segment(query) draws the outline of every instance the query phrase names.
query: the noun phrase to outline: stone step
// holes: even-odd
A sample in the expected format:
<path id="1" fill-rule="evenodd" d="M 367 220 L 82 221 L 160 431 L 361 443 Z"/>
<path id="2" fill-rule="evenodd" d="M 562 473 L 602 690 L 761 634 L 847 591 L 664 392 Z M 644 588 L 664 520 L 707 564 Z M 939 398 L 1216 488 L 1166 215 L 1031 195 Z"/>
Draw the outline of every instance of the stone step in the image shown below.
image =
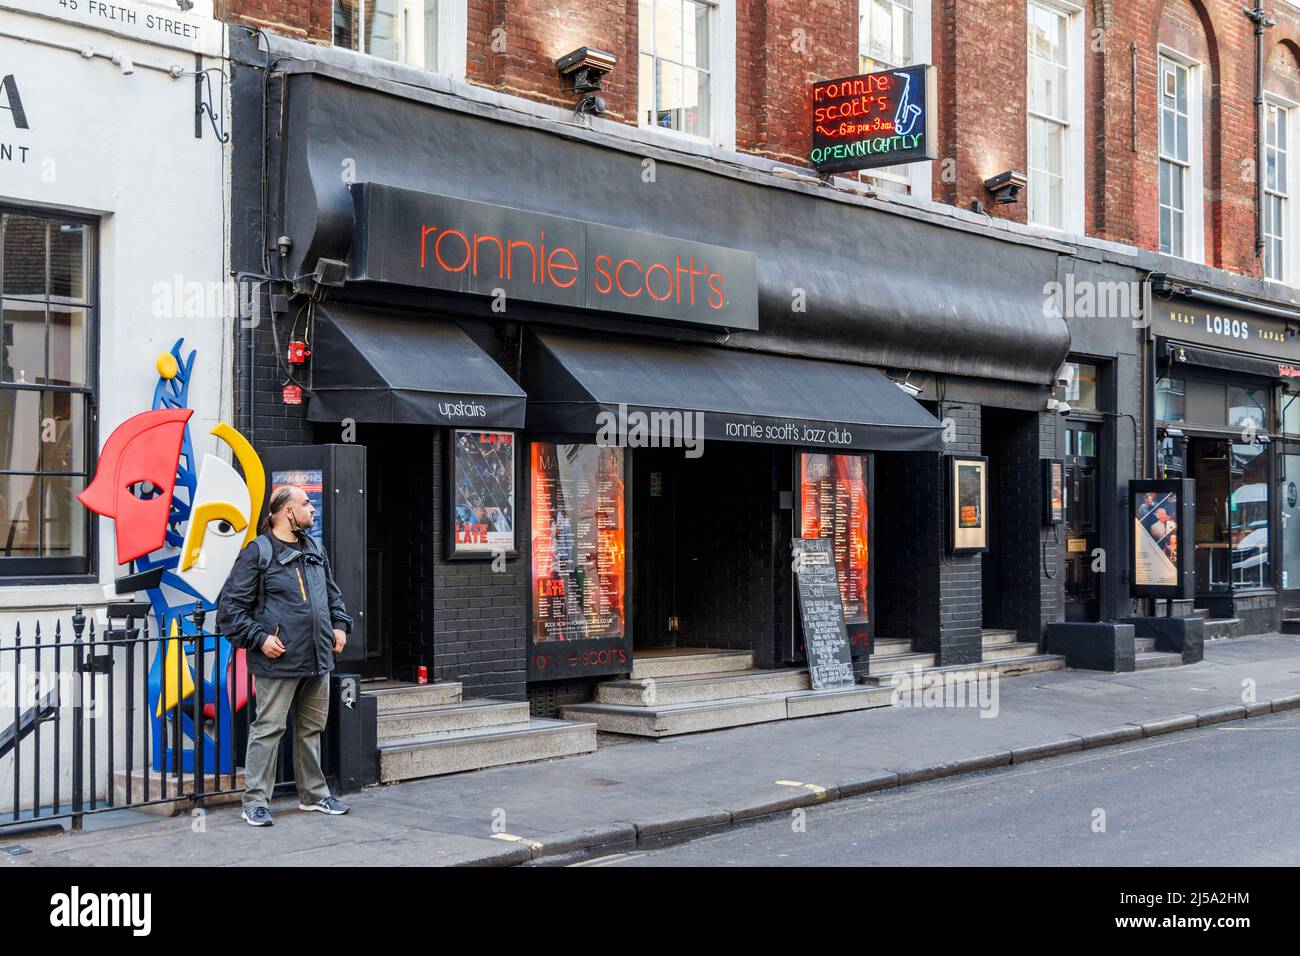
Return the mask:
<path id="1" fill-rule="evenodd" d="M 1242 628 L 1242 620 L 1235 618 L 1211 618 L 1204 621 L 1203 629 L 1204 639 L 1209 640 L 1236 638 L 1241 636 Z"/>
<path id="2" fill-rule="evenodd" d="M 1208 619 L 1212 612 L 1206 608 L 1193 608 L 1193 614 L 1204 619 Z"/>
<path id="3" fill-rule="evenodd" d="M 1150 653 L 1155 651 L 1155 638 L 1135 638 L 1134 644 L 1135 648 L 1135 653 L 1139 654 L 1146 653 Z"/>
<path id="4" fill-rule="evenodd" d="M 590 752 L 596 750 L 596 723 L 534 718 L 522 724 L 480 728 L 447 735 L 413 738 L 381 744 L 378 751 L 380 783 L 388 783 L 497 766 L 545 760 Z"/>
<path id="5" fill-rule="evenodd" d="M 810 689 L 809 675 L 805 668 L 784 670 L 765 670 L 757 669 L 740 672 L 679 677 L 608 681 L 598 685 L 596 703 L 638 706 L 654 706 L 679 703 L 702 702 Z"/>
<path id="6" fill-rule="evenodd" d="M 872 657 L 911 653 L 913 649 L 912 641 L 908 639 L 892 638 L 878 638 L 872 643 L 871 652 Z"/>
<path id="7" fill-rule="evenodd" d="M 439 736 L 478 728 L 527 723 L 530 715 L 528 701 L 504 701 L 485 698 L 435 706 L 386 711 L 379 715 L 377 730 L 380 743 L 416 737 Z"/>
<path id="8" fill-rule="evenodd" d="M 1062 655 L 1039 654 L 1028 656 L 989 661 L 976 664 L 950 665 L 940 667 L 929 667 L 922 670 L 921 675 L 969 672 L 974 673 L 996 673 L 1003 677 L 1011 677 L 1066 668 L 1066 658 Z M 864 679 L 864 683 L 869 684 L 883 685 L 891 683 L 891 675 L 874 673 Z M 910 681 L 909 672 L 905 670 L 899 674 L 903 679 L 901 686 L 907 686 Z"/>
<path id="9" fill-rule="evenodd" d="M 849 687 L 819 691 L 808 690 L 789 693 L 766 694 L 720 700 L 641 706 L 595 703 L 564 706 L 561 714 L 567 719 L 594 721 L 601 732 L 650 737 L 663 737 L 722 729 L 752 724 L 890 706 L 893 688 L 859 685 Z"/>
<path id="10" fill-rule="evenodd" d="M 376 684 L 362 683 L 362 694 L 374 697 L 378 700 L 377 709 L 379 714 L 400 710 L 458 703 L 462 700 L 462 686 L 460 682 L 438 682 L 422 685 L 411 682 L 387 681 Z"/>
<path id="11" fill-rule="evenodd" d="M 1283 618 L 1281 625 L 1281 632 L 1287 634 L 1300 634 L 1300 618 Z"/>
<path id="12" fill-rule="evenodd" d="M 1157 668 L 1181 666 L 1182 658 L 1180 654 L 1175 653 L 1150 651 L 1135 654 L 1135 669 L 1139 671 Z"/>
<path id="13" fill-rule="evenodd" d="M 984 661 L 989 661 L 1032 656 L 1038 653 L 1038 644 L 1023 642 L 1014 642 L 994 645 L 984 645 L 982 649 L 982 656 Z"/>
<path id="14" fill-rule="evenodd" d="M 916 653 L 899 654 L 878 656 L 872 656 L 869 661 L 869 673 L 873 675 L 885 675 L 903 671 L 909 671 L 918 665 L 924 668 L 934 666 L 936 658 L 934 654 Z"/>
<path id="15" fill-rule="evenodd" d="M 634 658 L 631 679 L 660 678 L 745 671 L 753 669 L 753 653 L 749 651 L 727 650 L 695 651 L 678 654 L 639 657 L 634 652 Z"/>
<path id="16" fill-rule="evenodd" d="M 1016 643 L 1018 639 L 1016 630 L 1002 629 L 982 629 L 982 643 L 985 648 L 992 646 Z"/>

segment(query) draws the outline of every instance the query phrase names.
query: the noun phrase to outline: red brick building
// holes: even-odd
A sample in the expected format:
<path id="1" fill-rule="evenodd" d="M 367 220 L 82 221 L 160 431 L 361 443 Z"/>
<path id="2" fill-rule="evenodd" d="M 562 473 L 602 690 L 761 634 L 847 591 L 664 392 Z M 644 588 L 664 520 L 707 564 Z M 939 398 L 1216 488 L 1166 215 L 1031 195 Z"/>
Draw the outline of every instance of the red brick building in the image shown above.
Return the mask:
<path id="1" fill-rule="evenodd" d="M 224 0 L 224 18 L 317 43 L 342 45 L 446 73 L 503 93 L 561 106 L 574 103 L 553 62 L 580 45 L 609 51 L 619 60 L 604 82 L 605 118 L 634 126 L 673 110 L 673 102 L 655 103 L 645 88 L 659 63 L 663 101 L 696 78 L 709 104 L 692 119 L 668 121 L 719 146 L 806 166 L 811 136 L 809 85 L 883 65 L 930 61 L 938 67 L 941 152 L 936 162 L 880 183 L 968 209 L 978 200 L 995 215 L 1161 251 L 1159 83 L 1168 74 L 1174 99 L 1189 98 L 1185 119 L 1193 155 L 1175 143 L 1181 186 L 1182 224 L 1167 221 L 1164 250 L 1239 274 L 1265 275 L 1255 236 L 1256 176 L 1255 25 L 1237 0 L 1078 0 L 727 0 L 717 3 L 610 0 L 580 4 L 431 0 L 282 3 L 277 0 Z M 1270 115 L 1292 127 L 1300 117 L 1300 4 L 1271 0 L 1263 11 L 1274 24 L 1264 32 L 1264 91 Z M 1032 174 L 1025 202 L 990 207 L 984 180 L 1007 169 Z M 1282 239 L 1273 274 L 1289 283 L 1296 273 L 1289 209 L 1270 234 Z M 1031 62 L 1040 94 L 1029 103 Z M 1037 160 L 1030 158 L 1030 137 L 1043 140 Z M 685 30 L 682 10 L 695 17 L 696 30 Z M 1060 205 L 1047 183 L 1059 177 Z M 646 30 L 659 9 L 659 25 Z"/>

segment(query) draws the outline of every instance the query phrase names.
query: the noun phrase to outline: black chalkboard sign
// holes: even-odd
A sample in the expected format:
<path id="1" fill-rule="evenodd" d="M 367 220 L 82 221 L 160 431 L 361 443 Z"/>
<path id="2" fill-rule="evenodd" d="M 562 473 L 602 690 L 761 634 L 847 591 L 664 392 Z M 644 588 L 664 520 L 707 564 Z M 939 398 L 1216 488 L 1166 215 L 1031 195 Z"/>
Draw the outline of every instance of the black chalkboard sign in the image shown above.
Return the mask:
<path id="1" fill-rule="evenodd" d="M 796 539 L 792 540 L 794 561 L 793 566 L 796 573 L 805 650 L 813 689 L 817 690 L 855 684 L 851 652 L 845 621 L 837 572 L 832 551 L 833 541 L 829 539 Z"/>

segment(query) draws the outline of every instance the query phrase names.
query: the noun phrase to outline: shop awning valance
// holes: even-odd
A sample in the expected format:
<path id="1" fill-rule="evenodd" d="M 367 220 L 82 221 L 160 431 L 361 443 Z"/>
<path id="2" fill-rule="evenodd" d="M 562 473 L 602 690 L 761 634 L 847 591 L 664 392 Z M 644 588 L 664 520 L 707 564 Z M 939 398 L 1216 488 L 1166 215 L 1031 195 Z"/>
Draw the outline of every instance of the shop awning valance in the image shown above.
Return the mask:
<path id="1" fill-rule="evenodd" d="M 936 451 L 941 448 L 941 423 L 879 371 L 861 366 L 721 348 L 639 339 L 618 339 L 544 331 L 533 336 L 525 363 L 524 386 L 528 394 L 527 427 L 534 432 L 588 436 L 614 425 L 630 433 L 635 429 L 689 428 L 683 416 L 699 412 L 704 439 L 755 442 L 844 450 Z"/>
<path id="2" fill-rule="evenodd" d="M 429 318 L 404 316 L 380 311 L 333 305 L 317 309 L 312 346 L 313 380 L 307 418 L 319 422 L 338 422 L 348 418 L 360 422 L 520 428 L 524 423 L 525 393 L 504 370 L 454 323 Z"/>

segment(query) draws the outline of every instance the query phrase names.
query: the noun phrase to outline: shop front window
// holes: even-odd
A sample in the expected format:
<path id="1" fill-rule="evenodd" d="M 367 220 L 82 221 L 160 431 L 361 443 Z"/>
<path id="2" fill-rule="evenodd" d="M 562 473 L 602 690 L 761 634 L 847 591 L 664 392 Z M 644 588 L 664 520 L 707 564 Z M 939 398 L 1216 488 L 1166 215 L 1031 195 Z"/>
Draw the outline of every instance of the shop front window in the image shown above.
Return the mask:
<path id="1" fill-rule="evenodd" d="M 1282 588 L 1300 588 L 1300 454 L 1289 454 L 1284 456 L 1284 475 L 1281 491 L 1282 545 L 1283 549 Z"/>
<path id="2" fill-rule="evenodd" d="M 846 622 L 849 626 L 867 623 L 869 618 L 869 537 L 868 458 L 860 455 L 801 454 L 800 492 L 801 496 L 800 523 L 801 538 L 831 538 Z"/>
<path id="3" fill-rule="evenodd" d="M 1269 520 L 1270 508 L 1269 491 L 1272 483 L 1269 476 L 1267 447 L 1256 444 L 1232 444 L 1231 460 L 1230 522 L 1232 543 L 1232 580 L 1234 588 L 1253 588 L 1270 586 L 1269 565 Z"/>
<path id="4" fill-rule="evenodd" d="M 1228 418 L 1227 424 L 1231 427 L 1258 432 L 1267 427 L 1267 405 L 1270 389 L 1265 387 L 1238 387 L 1232 386 L 1227 388 Z"/>
<path id="5" fill-rule="evenodd" d="M 1069 385 L 1066 389 L 1065 399 L 1072 409 L 1083 410 L 1096 410 L 1098 406 L 1097 390 L 1098 386 L 1098 367 L 1094 364 L 1073 362 L 1067 363 L 1072 373 Z"/>
<path id="6" fill-rule="evenodd" d="M 90 519 L 75 497 L 87 484 L 91 405 L 89 346 L 95 306 L 94 226 L 90 223 L 0 207 L 0 575 L 83 574 L 90 572 Z"/>
<path id="7" fill-rule="evenodd" d="M 626 554 L 624 498 L 624 455 L 621 447 L 533 442 L 530 462 L 531 514 L 532 638 L 534 643 L 600 639 L 620 639 L 626 636 Z"/>
<path id="8" fill-rule="evenodd" d="M 1158 379 L 1156 391 L 1156 418 L 1161 421 L 1180 422 L 1185 421 L 1185 381 L 1181 378 L 1166 377 Z"/>

